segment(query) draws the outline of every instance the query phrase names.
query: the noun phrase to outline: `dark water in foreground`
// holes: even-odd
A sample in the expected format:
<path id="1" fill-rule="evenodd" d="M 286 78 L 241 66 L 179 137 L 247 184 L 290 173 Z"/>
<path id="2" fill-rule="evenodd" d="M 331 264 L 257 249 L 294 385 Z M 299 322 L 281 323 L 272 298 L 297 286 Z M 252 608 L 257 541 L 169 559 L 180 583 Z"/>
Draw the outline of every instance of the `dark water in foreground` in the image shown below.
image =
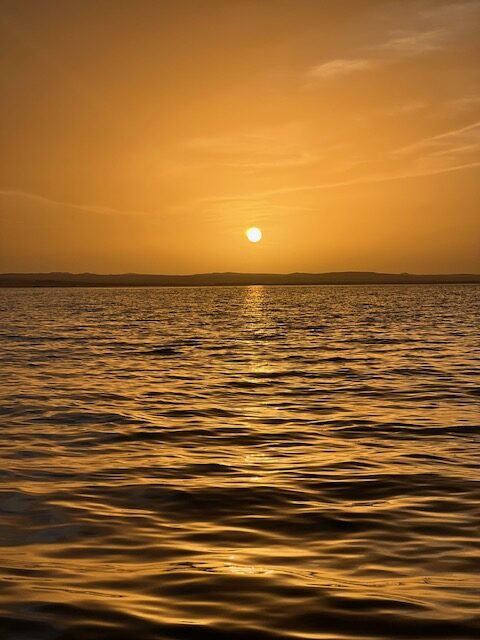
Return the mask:
<path id="1" fill-rule="evenodd" d="M 480 403 L 480 286 L 333 287 L 180 288 L 176 289 L 0 290 L 1 407 L 0 420 L 0 637 L 9 640 L 143 640 L 247 640 L 385 638 L 478 638 L 480 634 L 480 518 L 479 447 Z"/>

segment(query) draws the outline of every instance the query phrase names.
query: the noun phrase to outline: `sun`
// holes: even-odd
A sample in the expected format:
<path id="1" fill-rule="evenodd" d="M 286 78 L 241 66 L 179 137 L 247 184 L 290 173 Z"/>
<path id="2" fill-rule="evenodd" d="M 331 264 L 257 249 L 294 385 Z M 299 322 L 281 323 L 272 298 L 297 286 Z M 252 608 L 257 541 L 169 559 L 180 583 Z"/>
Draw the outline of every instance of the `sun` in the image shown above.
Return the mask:
<path id="1" fill-rule="evenodd" d="M 245 232 L 245 234 L 248 240 L 253 243 L 258 243 L 262 238 L 262 231 L 257 227 L 249 227 Z"/>

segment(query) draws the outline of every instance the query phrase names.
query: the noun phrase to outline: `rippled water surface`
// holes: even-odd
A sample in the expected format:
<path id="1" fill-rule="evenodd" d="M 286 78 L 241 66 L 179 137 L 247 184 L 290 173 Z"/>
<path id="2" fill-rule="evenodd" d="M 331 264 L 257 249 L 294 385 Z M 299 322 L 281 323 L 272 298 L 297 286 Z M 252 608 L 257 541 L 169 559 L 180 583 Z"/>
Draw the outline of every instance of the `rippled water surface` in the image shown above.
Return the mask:
<path id="1" fill-rule="evenodd" d="M 0 289 L 1 406 L 0 459 L 0 635 L 7 640 L 221 640 L 426 638 L 480 638 L 479 574 L 480 288 L 475 286 L 259 287 L 142 289 Z"/>

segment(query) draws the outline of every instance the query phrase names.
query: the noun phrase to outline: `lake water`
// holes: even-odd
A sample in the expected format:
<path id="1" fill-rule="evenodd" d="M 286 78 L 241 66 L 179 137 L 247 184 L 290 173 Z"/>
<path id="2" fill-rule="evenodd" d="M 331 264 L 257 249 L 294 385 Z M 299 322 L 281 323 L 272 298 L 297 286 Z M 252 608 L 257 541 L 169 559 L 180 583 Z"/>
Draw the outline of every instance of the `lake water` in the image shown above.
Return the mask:
<path id="1" fill-rule="evenodd" d="M 0 636 L 6 640 L 290 640 L 405 638 L 480 638 L 480 429 L 480 286 L 374 286 L 93 289 L 0 289 L 1 408 L 0 421 Z"/>

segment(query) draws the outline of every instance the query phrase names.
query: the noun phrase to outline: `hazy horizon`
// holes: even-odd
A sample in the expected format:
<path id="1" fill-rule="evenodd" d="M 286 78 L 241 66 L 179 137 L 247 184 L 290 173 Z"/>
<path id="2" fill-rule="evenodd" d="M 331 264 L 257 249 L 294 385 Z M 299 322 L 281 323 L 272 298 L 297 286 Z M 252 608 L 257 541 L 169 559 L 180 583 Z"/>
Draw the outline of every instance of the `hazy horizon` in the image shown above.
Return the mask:
<path id="1" fill-rule="evenodd" d="M 478 198 L 480 161 L 479 1 L 403 2 L 369 0 L 319 3 L 311 0 L 220 1 L 113 2 L 0 0 L 0 28 L 3 44 L 1 117 L 3 154 L 0 175 L 0 272 L 86 271 L 115 273 L 290 272 L 360 271 L 434 273 L 479 273 L 480 267 Z M 245 241 L 244 230 L 252 225 L 262 228 L 264 238 L 257 245 Z"/>
<path id="2" fill-rule="evenodd" d="M 298 274 L 313 275 L 338 274 L 359 274 L 392 275 L 431 276 L 442 275 L 440 276 L 471 275 L 479 276 L 480 273 L 470 272 L 416 272 L 410 271 L 388 272 L 365 270 L 360 271 L 352 270 L 333 271 L 333 270 L 319 272 L 297 271 L 274 272 L 270 271 L 241 271 L 177 272 L 178 273 L 168 272 L 157 273 L 151 272 L 129 271 L 120 272 L 96 271 L 89 270 L 81 271 L 68 271 L 53 269 L 48 271 L 6 271 L 0 272 L 0 276 L 9 275 L 47 275 L 54 274 L 77 275 L 112 276 L 126 276 L 130 275 L 141 276 L 190 277 L 188 276 L 207 275 L 225 274 L 240 275 L 266 275 L 285 276 Z"/>

